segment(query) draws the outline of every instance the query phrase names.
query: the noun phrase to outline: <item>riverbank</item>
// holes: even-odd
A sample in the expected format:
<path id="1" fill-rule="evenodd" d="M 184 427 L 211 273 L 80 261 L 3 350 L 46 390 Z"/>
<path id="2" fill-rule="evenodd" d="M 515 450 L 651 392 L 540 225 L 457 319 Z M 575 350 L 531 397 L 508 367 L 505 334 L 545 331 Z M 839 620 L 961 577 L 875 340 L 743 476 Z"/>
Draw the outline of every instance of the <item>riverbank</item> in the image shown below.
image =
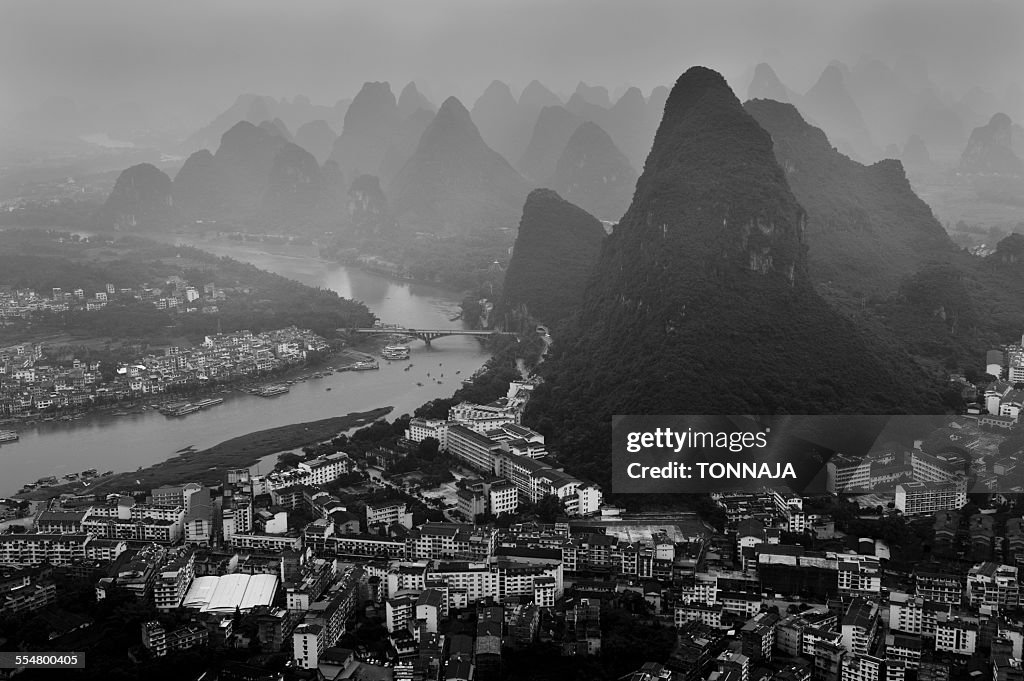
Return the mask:
<path id="1" fill-rule="evenodd" d="M 354 347 L 331 351 L 316 358 L 272 372 L 203 385 L 198 383 L 189 390 L 176 391 L 156 396 L 145 396 L 100 404 L 89 405 L 76 409 L 64 409 L 48 412 L 40 412 L 23 416 L 0 419 L 0 427 L 17 431 L 43 423 L 61 423 L 101 417 L 119 417 L 140 414 L 149 409 L 158 409 L 169 404 L 181 403 L 212 396 L 227 396 L 238 393 L 250 394 L 257 388 L 277 384 L 310 380 L 325 371 L 350 371 L 360 362 L 372 361 L 378 358 Z M 366 342 L 359 346 L 372 350 L 383 347 L 383 343 Z"/>
<path id="2" fill-rule="evenodd" d="M 230 439 L 204 450 L 186 450 L 171 458 L 154 465 L 132 472 L 120 473 L 100 479 L 88 486 L 83 486 L 80 482 L 40 489 L 31 492 L 16 494 L 15 498 L 34 500 L 51 498 L 64 493 L 87 494 L 103 494 L 125 489 L 151 489 L 159 486 L 195 482 L 210 485 L 222 483 L 225 470 L 252 466 L 264 457 L 274 453 L 306 446 L 328 440 L 350 429 L 365 426 L 389 414 L 394 408 L 384 407 L 362 412 L 355 412 L 342 416 L 266 429 Z"/>
<path id="3" fill-rule="evenodd" d="M 323 367 L 298 368 L 294 374 L 269 377 L 246 384 L 251 389 L 265 382 L 290 384 L 290 392 L 268 400 L 231 388 L 222 404 L 178 418 L 166 417 L 150 407 L 159 396 L 149 396 L 135 404 L 125 403 L 65 423 L 60 420 L 18 427 L 22 440 L 4 447 L 0 453 L 4 474 L 0 481 L 0 495 L 16 495 L 22 485 L 53 475 L 62 483 L 65 477 L 88 469 L 127 471 L 156 464 L 189 445 L 202 450 L 234 437 L 263 429 L 364 411 L 382 405 L 394 406 L 393 416 L 414 412 L 419 406 L 434 399 L 449 398 L 461 379 L 473 375 L 491 355 L 491 343 L 475 338 L 456 336 L 439 339 L 429 347 L 419 340 L 408 342 L 412 354 L 408 361 L 387 361 L 380 357 L 380 346 L 399 340 L 383 335 L 356 335 Z M 346 299 L 362 301 L 383 322 L 411 328 L 441 328 L 463 326 L 450 320 L 459 313 L 459 300 L 449 292 L 436 287 L 394 280 L 312 258 L 269 255 L 252 248 L 232 253 L 252 265 L 313 287 L 333 291 Z M 372 358 L 380 367 L 374 371 L 338 371 L 339 365 Z M 210 244 L 221 255 L 229 255 L 223 247 Z M 323 377 L 301 378 L 319 372 Z"/>

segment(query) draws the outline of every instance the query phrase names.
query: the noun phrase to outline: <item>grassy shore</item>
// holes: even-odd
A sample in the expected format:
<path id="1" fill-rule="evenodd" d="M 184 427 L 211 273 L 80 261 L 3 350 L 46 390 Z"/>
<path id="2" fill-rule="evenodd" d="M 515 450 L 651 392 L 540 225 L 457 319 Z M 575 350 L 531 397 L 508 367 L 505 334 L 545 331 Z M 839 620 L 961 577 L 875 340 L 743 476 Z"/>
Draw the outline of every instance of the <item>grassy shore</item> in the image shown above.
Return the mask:
<path id="1" fill-rule="evenodd" d="M 314 421 L 287 425 L 255 432 L 230 439 L 204 450 L 187 450 L 170 459 L 134 472 L 121 473 L 101 479 L 86 487 L 79 482 L 37 490 L 15 496 L 25 499 L 46 499 L 64 493 L 80 493 L 101 494 L 122 490 L 149 489 L 165 485 L 198 482 L 209 485 L 221 484 L 226 469 L 250 467 L 267 455 L 328 440 L 352 428 L 365 426 L 389 414 L 392 406 Z"/>

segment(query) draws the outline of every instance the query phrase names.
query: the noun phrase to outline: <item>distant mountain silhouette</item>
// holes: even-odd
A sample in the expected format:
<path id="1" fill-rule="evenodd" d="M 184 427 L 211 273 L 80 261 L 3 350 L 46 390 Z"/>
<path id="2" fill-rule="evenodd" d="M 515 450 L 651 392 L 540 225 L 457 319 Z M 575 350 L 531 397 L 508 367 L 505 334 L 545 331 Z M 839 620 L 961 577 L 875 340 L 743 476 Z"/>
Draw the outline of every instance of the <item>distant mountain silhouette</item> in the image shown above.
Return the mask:
<path id="1" fill-rule="evenodd" d="M 770 65 L 762 62 L 755 67 L 754 74 L 748 89 L 748 99 L 766 99 L 788 103 L 794 103 L 798 96 L 784 85 Z"/>
<path id="2" fill-rule="evenodd" d="M 670 89 L 665 86 L 657 86 L 652 90 L 651 94 L 648 98 L 648 105 L 657 122 L 661 121 L 666 103 L 670 93 Z"/>
<path id="3" fill-rule="evenodd" d="M 152 230 L 164 228 L 177 218 L 172 195 L 172 184 L 170 178 L 162 171 L 150 164 L 145 163 L 130 167 L 120 174 L 111 193 L 97 213 L 97 224 L 100 229 L 133 230 Z"/>
<path id="4" fill-rule="evenodd" d="M 573 132 L 579 127 L 583 120 L 560 105 L 546 107 L 540 111 L 529 142 L 516 167 L 525 176 L 538 183 L 545 183 L 554 173 L 557 162 Z"/>
<path id="5" fill-rule="evenodd" d="M 911 168 L 924 168 L 931 165 L 932 160 L 926 144 L 922 138 L 915 134 L 910 136 L 902 152 L 901 159 L 906 167 Z"/>
<path id="6" fill-rule="evenodd" d="M 320 217 L 326 218 L 326 225 L 335 226 L 338 221 L 348 210 L 348 187 L 344 175 L 335 161 L 327 160 L 321 167 L 321 174 L 324 189 L 319 208 Z"/>
<path id="7" fill-rule="evenodd" d="M 368 175 L 363 175 L 354 179 L 348 191 L 347 212 L 353 235 L 360 238 L 386 235 L 395 231 L 396 226 L 378 178 Z"/>
<path id="8" fill-rule="evenodd" d="M 1013 134 L 1012 120 L 1005 114 L 997 112 L 986 125 L 973 129 L 967 145 L 961 157 L 959 168 L 960 172 L 971 173 L 1015 175 L 1024 174 L 1024 162 L 1014 153 L 1012 140 Z"/>
<path id="9" fill-rule="evenodd" d="M 604 118 L 604 123 L 601 127 L 606 131 L 634 168 L 641 167 L 650 149 L 661 113 L 652 111 L 638 88 L 630 86 L 608 111 Z"/>
<path id="10" fill-rule="evenodd" d="M 860 110 L 865 125 L 874 143 L 879 146 L 903 143 L 913 132 L 910 128 L 915 102 L 914 91 L 889 65 L 878 59 L 864 58 L 851 69 L 847 79 L 848 91 Z"/>
<path id="11" fill-rule="evenodd" d="M 173 183 L 173 190 L 174 203 L 184 216 L 194 219 L 199 218 L 212 218 L 220 215 L 221 197 L 220 192 L 223 185 L 214 156 L 210 151 L 203 149 L 190 155 L 182 167 L 175 176 Z"/>
<path id="12" fill-rule="evenodd" d="M 993 92 L 976 85 L 969 89 L 953 104 L 953 108 L 961 117 L 965 121 L 965 125 L 970 128 L 981 127 L 988 121 L 994 113 L 999 112 L 1000 101 Z"/>
<path id="13" fill-rule="evenodd" d="M 308 97 L 300 95 L 289 101 L 285 99 L 277 100 L 273 98 L 254 94 L 243 94 L 238 97 L 234 103 L 207 125 L 190 135 L 180 146 L 180 150 L 189 153 L 205 148 L 209 149 L 218 146 L 221 136 L 238 122 L 244 120 L 256 125 L 266 120 L 279 119 L 286 130 L 294 130 L 311 121 L 321 119 L 328 121 L 332 125 L 340 124 L 348 104 L 348 100 L 341 100 L 333 107 L 312 104 Z"/>
<path id="14" fill-rule="evenodd" d="M 261 199 L 264 216 L 284 220 L 304 221 L 312 218 L 324 195 L 324 181 L 319 164 L 311 153 L 296 144 L 287 143 L 275 154 Z"/>
<path id="15" fill-rule="evenodd" d="M 223 135 L 220 145 L 213 158 L 218 172 L 220 205 L 230 212 L 244 213 L 259 205 L 276 155 L 288 143 L 284 138 L 265 127 L 258 127 L 244 121 L 235 125 Z"/>
<path id="16" fill-rule="evenodd" d="M 173 185 L 174 203 L 187 219 L 245 220 L 253 225 L 265 225 L 270 222 L 300 231 L 315 227 L 328 227 L 338 219 L 344 206 L 344 189 L 331 189 L 341 182 L 343 175 L 334 163 L 329 174 L 321 168 L 313 154 L 296 144 L 286 141 L 271 121 L 257 127 L 243 120 L 225 133 L 215 155 L 203 150 L 191 155 L 175 177 Z"/>
<path id="17" fill-rule="evenodd" d="M 397 129 L 388 146 L 380 165 L 380 178 L 385 186 L 389 184 L 413 154 L 423 133 L 434 118 L 435 114 L 430 110 L 419 108 L 400 122 Z"/>
<path id="18" fill-rule="evenodd" d="M 580 81 L 575 91 L 583 100 L 593 105 L 606 109 L 610 108 L 612 104 L 607 88 L 603 86 L 592 86 Z"/>
<path id="19" fill-rule="evenodd" d="M 912 134 L 919 135 L 931 151 L 954 151 L 958 153 L 962 151 L 967 140 L 967 131 L 963 120 L 953 109 L 943 103 L 933 89 L 925 89 L 918 93 L 914 101 L 909 128 Z"/>
<path id="20" fill-rule="evenodd" d="M 547 184 L 569 201 L 600 219 L 615 222 L 619 220 L 628 208 L 636 186 L 637 174 L 626 157 L 615 145 L 610 136 L 595 123 L 587 121 L 583 123 L 574 131 L 556 165 L 556 170 Z"/>
<path id="21" fill-rule="evenodd" d="M 485 142 L 506 159 L 516 159 L 522 154 L 529 137 L 531 121 L 524 120 L 521 109 L 506 83 L 495 80 L 486 89 L 473 105 L 472 118 Z"/>
<path id="22" fill-rule="evenodd" d="M 310 152 L 321 164 L 329 158 L 337 135 L 326 120 L 320 119 L 305 123 L 296 130 L 294 142 L 300 146 Z"/>
<path id="23" fill-rule="evenodd" d="M 287 142 L 294 142 L 294 138 L 283 121 L 279 117 L 272 120 L 265 120 L 260 123 L 259 126 L 272 133 L 278 135 Z"/>
<path id="24" fill-rule="evenodd" d="M 219 142 L 224 133 L 240 121 L 246 120 L 256 100 L 263 99 L 260 95 L 252 94 L 244 94 L 239 96 L 229 108 L 219 115 L 209 124 L 191 135 L 183 142 L 182 147 L 189 151 L 215 147 Z M 248 120 L 256 125 L 267 118 L 265 116 L 257 120 Z"/>
<path id="25" fill-rule="evenodd" d="M 599 125 L 604 125 L 608 114 L 608 109 L 589 100 L 577 90 L 569 99 L 565 106 L 567 110 L 584 120 L 588 120 L 596 123 Z"/>
<path id="26" fill-rule="evenodd" d="M 330 158 L 337 162 L 345 177 L 355 177 L 361 174 L 377 174 L 390 142 L 397 133 L 401 120 L 396 100 L 387 82 L 366 82 L 353 100 L 346 113 L 342 130 L 335 142 Z"/>
<path id="27" fill-rule="evenodd" d="M 397 101 L 398 111 L 400 118 L 406 119 L 415 113 L 418 109 L 423 109 L 429 112 L 435 112 L 436 108 L 424 95 L 420 93 L 414 82 L 409 82 L 403 89 L 400 94 Z"/>
<path id="28" fill-rule="evenodd" d="M 521 111 L 525 114 L 527 118 L 535 118 L 544 108 L 554 106 L 561 106 L 563 103 L 559 97 L 537 80 L 532 80 L 524 89 L 519 98 L 518 103 Z"/>
<path id="29" fill-rule="evenodd" d="M 529 188 L 527 181 L 513 169 L 503 157 L 487 145 L 465 107 L 455 97 L 449 97 L 443 104 L 421 137 L 415 152 L 392 182 L 388 193 L 393 211 L 405 230 L 426 231 L 442 234 L 456 234 L 516 227 L 521 207 Z"/>
<path id="30" fill-rule="evenodd" d="M 817 81 L 801 100 L 802 110 L 810 121 L 825 130 L 829 138 L 840 151 L 858 160 L 864 160 L 877 156 L 859 108 L 850 94 L 846 84 L 846 67 L 837 63 L 831 63 L 825 69 Z"/>

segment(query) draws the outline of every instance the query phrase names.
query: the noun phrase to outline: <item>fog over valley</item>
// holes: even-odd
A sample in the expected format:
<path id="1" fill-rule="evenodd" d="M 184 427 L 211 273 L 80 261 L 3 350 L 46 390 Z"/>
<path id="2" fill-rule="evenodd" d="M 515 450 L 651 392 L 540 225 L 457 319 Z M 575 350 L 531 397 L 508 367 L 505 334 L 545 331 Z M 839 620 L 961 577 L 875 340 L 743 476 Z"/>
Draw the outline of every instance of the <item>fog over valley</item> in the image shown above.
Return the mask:
<path id="1" fill-rule="evenodd" d="M 306 0 L 0 1 L 0 669 L 31 681 L 40 667 L 68 669 L 67 678 L 223 681 L 1022 681 L 1024 516 L 1024 3 L 1014 0 Z"/>

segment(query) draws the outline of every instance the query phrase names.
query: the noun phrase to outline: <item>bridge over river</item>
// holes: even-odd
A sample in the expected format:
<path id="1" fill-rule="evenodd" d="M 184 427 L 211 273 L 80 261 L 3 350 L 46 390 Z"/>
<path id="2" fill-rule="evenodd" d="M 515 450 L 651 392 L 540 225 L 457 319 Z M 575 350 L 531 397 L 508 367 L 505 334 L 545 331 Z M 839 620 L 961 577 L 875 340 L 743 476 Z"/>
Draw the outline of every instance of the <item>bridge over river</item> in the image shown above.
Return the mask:
<path id="1" fill-rule="evenodd" d="M 448 336 L 473 336 L 488 337 L 498 335 L 515 335 L 508 332 L 481 330 L 453 329 L 416 329 L 401 327 L 389 327 L 358 328 L 348 329 L 350 333 L 371 334 L 394 334 L 411 336 L 422 340 L 429 346 L 433 340 Z"/>

